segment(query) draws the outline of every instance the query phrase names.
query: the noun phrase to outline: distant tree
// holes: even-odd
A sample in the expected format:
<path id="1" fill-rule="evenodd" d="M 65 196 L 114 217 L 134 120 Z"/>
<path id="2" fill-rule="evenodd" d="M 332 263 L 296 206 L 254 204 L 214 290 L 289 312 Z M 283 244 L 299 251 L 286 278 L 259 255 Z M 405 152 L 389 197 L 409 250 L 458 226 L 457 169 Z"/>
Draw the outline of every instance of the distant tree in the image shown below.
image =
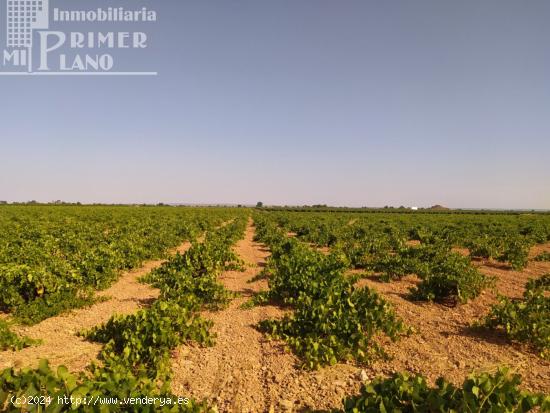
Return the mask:
<path id="1" fill-rule="evenodd" d="M 256 208 L 262 208 L 263 206 L 263 202 L 259 201 L 258 203 L 257 201 Z"/>
<path id="2" fill-rule="evenodd" d="M 7 203 L 7 201 L 0 201 L 0 205 L 6 205 Z"/>

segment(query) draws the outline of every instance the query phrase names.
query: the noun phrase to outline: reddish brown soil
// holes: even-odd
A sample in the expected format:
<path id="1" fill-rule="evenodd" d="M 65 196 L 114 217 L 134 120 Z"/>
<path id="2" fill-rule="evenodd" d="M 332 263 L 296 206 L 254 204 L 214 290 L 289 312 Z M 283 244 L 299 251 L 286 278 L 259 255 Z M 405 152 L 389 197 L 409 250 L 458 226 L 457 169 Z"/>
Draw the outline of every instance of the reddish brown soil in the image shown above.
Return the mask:
<path id="1" fill-rule="evenodd" d="M 472 323 L 487 314 L 491 304 L 496 303 L 496 294 L 492 291 L 484 291 L 481 296 L 464 305 L 453 308 L 437 304 L 414 302 L 407 299 L 408 290 L 419 281 L 415 276 L 409 276 L 401 280 L 388 283 L 377 282 L 374 278 L 361 280 L 359 285 L 366 285 L 377 290 L 394 305 L 399 316 L 403 318 L 408 325 L 416 329 L 417 333 L 384 347 L 393 359 L 389 361 L 378 361 L 365 370 L 371 375 L 384 374 L 404 370 L 421 373 L 433 381 L 441 375 L 456 383 L 461 383 L 468 374 L 479 371 L 492 371 L 502 365 L 508 366 L 523 376 L 523 388 L 550 393 L 550 362 L 541 359 L 530 349 L 525 346 L 510 342 L 502 333 L 471 328 Z M 484 274 L 496 277 L 496 290 L 501 294 L 512 297 L 521 297 L 527 280 L 550 272 L 550 263 L 530 262 L 527 268 L 521 272 L 513 271 L 505 264 L 488 261 L 474 262 Z M 550 244 L 534 247 L 535 251 L 548 250 Z"/>
<path id="2" fill-rule="evenodd" d="M 255 292 L 268 288 L 265 280 L 249 283 L 261 270 L 269 253 L 261 244 L 253 242 L 254 228 L 249 224 L 244 240 L 237 243 L 235 250 L 247 264 L 245 272 L 227 271 L 219 278 L 227 288 L 240 294 L 226 309 L 218 312 L 204 312 L 204 316 L 214 321 L 213 331 L 217 334 L 216 345 L 210 348 L 202 348 L 194 346 L 181 346 L 174 354 L 172 369 L 174 373 L 173 390 L 178 395 L 193 397 L 200 400 L 205 399 L 217 407 L 220 412 L 266 412 L 293 411 L 305 408 L 329 408 L 339 406 L 343 395 L 359 390 L 359 367 L 340 365 L 313 372 L 297 368 L 298 360 L 284 349 L 283 343 L 268 340 L 255 327 L 261 319 L 282 317 L 284 311 L 272 306 L 261 306 L 250 309 L 240 309 L 241 305 Z"/>
<path id="3" fill-rule="evenodd" d="M 235 251 L 249 264 L 245 272 L 226 272 L 220 278 L 226 287 L 241 294 L 225 311 L 203 314 L 214 321 L 213 331 L 218 334 L 216 346 L 209 348 L 200 348 L 193 346 L 182 346 L 174 353 L 173 366 L 174 374 L 173 389 L 177 394 L 207 400 L 222 412 L 258 412 L 303 411 L 310 409 L 329 409 L 341 407 L 342 397 L 358 392 L 362 379 L 404 371 L 423 373 L 432 382 L 441 375 L 458 385 L 473 371 L 494 371 L 498 366 L 506 365 L 523 375 L 523 388 L 548 393 L 550 389 L 550 365 L 525 347 L 509 343 L 503 335 L 497 332 L 481 332 L 470 328 L 471 323 L 487 312 L 491 303 L 495 303 L 495 294 L 489 290 L 468 304 L 453 308 L 436 304 L 411 302 L 406 297 L 409 288 L 419 281 L 414 277 L 408 277 L 400 281 L 384 284 L 371 279 L 360 282 L 374 288 L 395 305 L 397 313 L 417 332 L 394 343 L 385 343 L 385 348 L 391 359 L 374 361 L 371 365 L 341 364 L 312 372 L 300 369 L 296 357 L 284 349 L 284 343 L 268 340 L 254 328 L 259 321 L 269 317 L 282 317 L 283 310 L 271 306 L 242 310 L 240 306 L 255 292 L 267 288 L 265 280 L 248 283 L 262 269 L 268 254 L 263 246 L 253 242 L 253 228 L 249 226 L 245 239 L 236 244 Z M 480 262 L 481 271 L 498 277 L 497 288 L 500 293 L 513 296 L 519 296 L 527 279 L 550 271 L 549 263 L 531 263 L 524 272 L 513 272 L 506 265 Z"/>
<path id="4" fill-rule="evenodd" d="M 173 354 L 173 391 L 179 395 L 207 400 L 221 412 L 267 412 L 300 411 L 307 409 L 328 409 L 340 407 L 342 397 L 358 392 L 362 379 L 404 371 L 421 373 L 433 381 L 441 375 L 456 383 L 461 383 L 467 375 L 475 371 L 492 370 L 501 365 L 508 365 L 523 376 L 523 388 L 550 393 L 550 363 L 539 358 L 527 347 L 511 343 L 499 332 L 475 331 L 468 326 L 484 315 L 495 300 L 495 294 L 488 290 L 470 303 L 453 308 L 436 304 L 411 302 L 406 297 L 409 288 L 419 281 L 412 276 L 388 284 L 371 279 L 361 280 L 360 284 L 374 288 L 395 305 L 396 311 L 417 332 L 394 343 L 386 343 L 385 348 L 392 359 L 374 361 L 371 365 L 341 364 L 316 371 L 306 371 L 299 368 L 297 358 L 286 350 L 283 343 L 269 340 L 255 328 L 261 319 L 282 317 L 283 309 L 272 306 L 260 306 L 244 310 L 240 306 L 256 292 L 267 289 L 266 280 L 250 282 L 263 268 L 270 252 L 262 245 L 253 241 L 254 229 L 250 221 L 244 239 L 236 243 L 235 250 L 247 264 L 245 272 L 227 271 L 219 277 L 227 288 L 240 294 L 226 309 L 216 312 L 203 312 L 204 316 L 214 321 L 213 332 L 217 334 L 215 347 L 206 348 L 190 345 L 180 346 Z M 19 332 L 44 340 L 44 344 L 18 352 L 0 352 L 0 367 L 35 365 L 40 357 L 49 357 L 54 365 L 65 364 L 72 370 L 80 370 L 96 357 L 100 347 L 76 337 L 75 332 L 104 322 L 114 313 L 131 313 L 158 296 L 155 290 L 136 282 L 137 277 L 160 265 L 161 261 L 154 261 L 138 270 L 125 274 L 116 285 L 104 293 L 112 297 L 109 301 L 66 315 L 47 320 L 31 328 L 18 328 Z M 519 272 L 512 271 L 505 264 L 479 261 L 478 265 L 485 274 L 497 276 L 497 290 L 502 294 L 519 297 L 527 280 L 550 271 L 550 263 L 531 262 L 526 270 Z M 549 244 L 533 248 L 532 256 L 550 248 Z"/>
<path id="5" fill-rule="evenodd" d="M 85 330 L 105 322 L 114 314 L 130 314 L 149 304 L 158 297 L 158 291 L 149 286 L 138 282 L 139 277 L 148 273 L 162 264 L 164 260 L 147 261 L 142 267 L 123 274 L 115 284 L 108 289 L 97 294 L 108 299 L 90 307 L 76 310 L 54 317 L 47 319 L 36 325 L 28 327 L 20 326 L 14 327 L 13 330 L 34 339 L 43 340 L 40 345 L 29 347 L 19 351 L 10 351 L 0 352 L 0 369 L 12 367 L 36 367 L 40 359 L 47 358 L 52 366 L 64 365 L 71 371 L 81 371 L 97 357 L 102 345 L 90 342 L 76 335 L 80 331 Z M 190 247 L 190 243 L 186 242 L 173 251 L 182 253 Z"/>

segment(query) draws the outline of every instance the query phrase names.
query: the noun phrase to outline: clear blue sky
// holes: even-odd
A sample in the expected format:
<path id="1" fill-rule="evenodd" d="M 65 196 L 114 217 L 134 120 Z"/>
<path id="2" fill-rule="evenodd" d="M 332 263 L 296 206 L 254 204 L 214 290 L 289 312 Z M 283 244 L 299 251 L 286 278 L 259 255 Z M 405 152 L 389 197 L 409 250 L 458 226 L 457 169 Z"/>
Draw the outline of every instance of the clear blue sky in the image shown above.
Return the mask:
<path id="1" fill-rule="evenodd" d="M 173 0 L 108 2 L 96 0 L 93 5 L 149 6 L 159 12 L 159 22 L 145 26 L 152 38 L 146 64 L 160 72 L 156 78 L 104 78 L 0 77 L 0 200 L 19 200 L 105 202 L 166 202 L 299 204 L 321 203 L 356 206 L 411 205 L 427 206 L 437 203 L 453 207 L 550 208 L 550 2 L 546 0 L 517 1 L 499 0 L 350 1 L 302 0 L 243 1 Z M 90 1 L 51 0 L 52 5 L 79 4 L 89 9 Z"/>

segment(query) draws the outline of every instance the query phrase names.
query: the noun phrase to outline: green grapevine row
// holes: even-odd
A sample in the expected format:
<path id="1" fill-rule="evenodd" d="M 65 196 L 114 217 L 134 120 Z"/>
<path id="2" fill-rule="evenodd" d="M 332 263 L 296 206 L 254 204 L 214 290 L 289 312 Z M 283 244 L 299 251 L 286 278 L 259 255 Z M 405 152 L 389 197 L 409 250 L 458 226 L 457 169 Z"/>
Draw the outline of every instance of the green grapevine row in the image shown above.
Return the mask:
<path id="1" fill-rule="evenodd" d="M 478 375 L 472 375 L 464 381 L 462 387 L 458 387 L 448 382 L 443 378 L 438 379 L 435 387 L 430 387 L 425 378 L 419 375 L 413 376 L 402 373 L 387 379 L 379 378 L 363 385 L 359 395 L 347 398 L 343 401 L 344 409 L 333 412 L 354 413 L 388 413 L 392 412 L 415 413 L 433 413 L 446 412 L 450 413 L 473 412 L 481 413 L 506 412 L 521 413 L 530 411 L 538 407 L 543 411 L 550 411 L 550 397 L 519 390 L 520 379 L 519 375 L 513 375 L 506 369 L 500 369 L 494 374 L 483 373 Z"/>
<path id="2" fill-rule="evenodd" d="M 533 279 L 528 282 L 522 299 L 513 299 L 501 296 L 498 303 L 492 306 L 490 313 L 485 319 L 483 325 L 489 328 L 498 329 L 503 329 L 511 339 L 532 344 L 534 348 L 538 350 L 543 358 L 550 359 L 550 274 L 547 274 L 538 279 Z"/>
<path id="3" fill-rule="evenodd" d="M 393 340 L 398 339 L 399 335 L 406 332 L 406 328 L 395 314 L 391 306 L 376 293 L 368 288 L 354 288 L 354 280 L 343 276 L 348 263 L 345 256 L 335 254 L 325 255 L 315 251 L 299 241 L 287 237 L 268 220 L 258 215 L 256 219 L 258 240 L 267 243 L 272 251 L 266 270 L 269 275 L 269 292 L 263 296 L 264 300 L 278 300 L 294 307 L 293 313 L 280 320 L 264 320 L 259 327 L 273 337 L 283 339 L 303 360 L 303 367 L 313 369 L 328 364 L 334 364 L 340 360 L 353 359 L 363 362 L 369 361 L 373 356 L 383 354 L 383 348 L 377 344 L 375 339 L 377 335 L 384 334 Z"/>
<path id="4" fill-rule="evenodd" d="M 178 255 L 170 259 L 150 276 L 161 286 L 162 296 L 152 306 L 127 316 L 114 316 L 104 324 L 82 334 L 88 338 L 105 344 L 101 353 L 99 363 L 93 363 L 86 372 L 77 375 L 69 373 L 65 367 L 59 367 L 55 373 L 44 360 L 38 369 L 7 369 L 0 373 L 0 411 L 41 411 L 122 412 L 198 412 L 209 411 L 206 405 L 189 400 L 187 404 L 170 404 L 162 406 L 159 401 L 153 404 L 90 405 L 83 402 L 93 400 L 97 397 L 122 399 L 152 397 L 174 400 L 179 399 L 170 392 L 170 352 L 178 345 L 192 340 L 202 345 L 212 345 L 214 337 L 208 332 L 212 323 L 203 319 L 197 314 L 200 308 L 217 300 L 220 295 L 228 296 L 221 286 L 210 281 L 224 267 L 232 264 L 224 260 L 236 258 L 230 250 L 232 244 L 243 235 L 245 221 L 243 217 L 238 217 L 232 223 L 209 234 L 205 239 L 205 249 L 195 245 L 183 255 Z M 184 278 L 192 277 L 200 287 L 195 289 L 183 288 L 181 292 L 174 289 L 175 284 L 164 284 L 173 276 Z M 39 396 L 51 398 L 51 403 L 45 411 L 43 405 L 14 405 L 11 401 L 14 396 L 20 400 Z M 58 403 L 58 397 L 74 397 L 72 405 Z M 200 282 L 202 276 L 210 280 L 205 283 Z M 182 285 L 189 286 L 185 281 Z"/>
<path id="5" fill-rule="evenodd" d="M 94 302 L 94 291 L 108 287 L 116 280 L 120 271 L 138 266 L 145 260 L 165 256 L 168 249 L 177 245 L 187 239 L 192 239 L 202 231 L 213 228 L 234 215 L 230 210 L 214 209 L 111 207 L 0 206 L 0 311 L 11 312 L 20 323 L 33 324 L 69 309 L 89 305 Z"/>

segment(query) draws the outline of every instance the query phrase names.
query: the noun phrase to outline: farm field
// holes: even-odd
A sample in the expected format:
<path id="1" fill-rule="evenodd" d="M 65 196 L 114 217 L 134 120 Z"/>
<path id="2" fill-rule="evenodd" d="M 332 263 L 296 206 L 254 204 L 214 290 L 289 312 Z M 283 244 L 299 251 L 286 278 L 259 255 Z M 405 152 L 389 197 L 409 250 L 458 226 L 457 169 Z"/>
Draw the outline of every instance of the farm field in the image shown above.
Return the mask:
<path id="1" fill-rule="evenodd" d="M 550 215 L 539 213 L 394 212 L 302 211 L 229 208 L 66 206 L 0 206 L 0 411 L 41 411 L 37 405 L 11 403 L 11 397 L 52 397 L 46 411 L 209 411 L 232 412 L 351 411 L 546 411 L 550 410 Z M 83 399 L 145 397 L 190 398 L 184 405 L 84 404 Z M 55 402 L 60 395 L 78 396 L 80 402 L 65 405 Z"/>

